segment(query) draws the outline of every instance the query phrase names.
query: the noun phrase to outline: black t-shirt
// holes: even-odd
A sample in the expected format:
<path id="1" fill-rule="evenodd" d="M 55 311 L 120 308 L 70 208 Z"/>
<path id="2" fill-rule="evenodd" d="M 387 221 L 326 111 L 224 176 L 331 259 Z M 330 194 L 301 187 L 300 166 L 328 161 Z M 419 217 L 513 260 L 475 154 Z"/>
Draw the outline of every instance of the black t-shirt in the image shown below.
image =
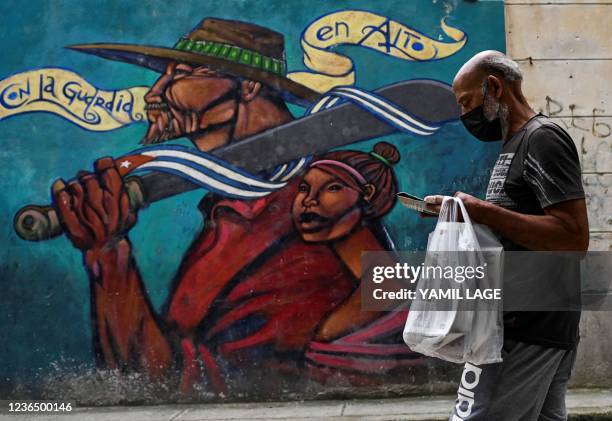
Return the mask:
<path id="1" fill-rule="evenodd" d="M 503 144 L 502 150 L 494 166 L 487 190 L 486 201 L 523 214 L 544 215 L 544 208 L 561 202 L 585 197 L 582 185 L 580 164 L 576 148 L 568 133 L 543 115 L 539 114 L 528 121 L 522 128 Z M 505 312 L 504 317 L 505 337 L 519 341 L 545 346 L 569 349 L 576 345 L 578 338 L 578 326 L 580 318 L 580 311 L 524 311 L 522 312 Z M 518 251 L 527 249 L 505 238 L 500 238 L 505 250 Z"/>

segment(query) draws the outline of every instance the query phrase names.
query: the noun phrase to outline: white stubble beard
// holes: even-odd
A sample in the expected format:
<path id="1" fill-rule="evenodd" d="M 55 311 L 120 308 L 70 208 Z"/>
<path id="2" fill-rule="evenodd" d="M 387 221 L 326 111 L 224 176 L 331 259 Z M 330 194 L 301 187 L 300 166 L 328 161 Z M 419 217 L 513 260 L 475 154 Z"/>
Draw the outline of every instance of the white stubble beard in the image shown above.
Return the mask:
<path id="1" fill-rule="evenodd" d="M 485 117 L 488 121 L 492 121 L 497 118 L 499 118 L 501 127 L 502 135 L 502 139 L 505 140 L 509 130 L 509 114 L 510 110 L 508 105 L 502 103 L 489 95 L 490 96 L 485 96 L 483 103 L 483 112 Z"/>

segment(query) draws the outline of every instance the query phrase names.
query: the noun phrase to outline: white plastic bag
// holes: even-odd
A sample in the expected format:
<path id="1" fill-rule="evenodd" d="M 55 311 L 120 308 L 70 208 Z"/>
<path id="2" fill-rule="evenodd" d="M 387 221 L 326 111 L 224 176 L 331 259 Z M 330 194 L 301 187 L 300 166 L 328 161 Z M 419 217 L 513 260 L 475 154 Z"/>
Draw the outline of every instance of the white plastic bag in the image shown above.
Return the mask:
<path id="1" fill-rule="evenodd" d="M 405 343 L 414 351 L 448 361 L 459 363 L 470 362 L 476 364 L 485 364 L 501 362 L 501 350 L 503 343 L 503 329 L 502 302 L 493 300 L 486 301 L 466 299 L 468 291 L 502 289 L 502 257 L 503 247 L 491 231 L 485 226 L 472 223 L 463 203 L 459 198 L 445 197 L 442 204 L 438 221 L 435 229 L 429 236 L 424 267 L 462 267 L 485 267 L 483 278 L 474 277 L 458 282 L 456 278 L 451 280 L 438 276 L 424 276 L 423 271 L 417 285 L 416 295 L 411 304 L 403 335 Z M 419 291 L 428 290 L 446 290 L 450 288 L 459 290 L 461 298 L 443 301 L 422 298 Z"/>

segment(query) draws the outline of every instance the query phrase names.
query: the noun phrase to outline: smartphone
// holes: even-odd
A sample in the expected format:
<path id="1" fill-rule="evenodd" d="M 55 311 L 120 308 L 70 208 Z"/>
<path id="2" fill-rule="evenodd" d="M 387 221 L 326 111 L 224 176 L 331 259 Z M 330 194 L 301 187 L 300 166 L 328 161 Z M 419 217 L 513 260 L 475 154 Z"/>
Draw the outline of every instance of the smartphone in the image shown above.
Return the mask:
<path id="1" fill-rule="evenodd" d="M 427 208 L 427 203 L 423 199 L 405 192 L 397 192 L 398 199 L 402 205 L 408 208 L 425 214 L 435 216 L 439 214 Z"/>

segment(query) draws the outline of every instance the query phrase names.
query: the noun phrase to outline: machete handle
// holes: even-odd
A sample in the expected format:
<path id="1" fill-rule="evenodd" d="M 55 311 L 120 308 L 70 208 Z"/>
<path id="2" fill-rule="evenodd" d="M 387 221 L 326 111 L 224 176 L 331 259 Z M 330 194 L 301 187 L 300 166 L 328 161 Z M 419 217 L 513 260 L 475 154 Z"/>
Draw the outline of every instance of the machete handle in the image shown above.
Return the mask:
<path id="1" fill-rule="evenodd" d="M 41 241 L 53 238 L 63 233 L 63 229 L 56 209 L 51 205 L 44 206 L 34 205 L 26 205 L 17 212 L 14 218 L 14 228 L 19 237 L 28 241 Z M 134 211 L 144 208 L 148 205 L 144 193 L 144 189 L 138 176 L 132 176 L 125 179 L 125 188 L 130 200 L 130 208 Z"/>

